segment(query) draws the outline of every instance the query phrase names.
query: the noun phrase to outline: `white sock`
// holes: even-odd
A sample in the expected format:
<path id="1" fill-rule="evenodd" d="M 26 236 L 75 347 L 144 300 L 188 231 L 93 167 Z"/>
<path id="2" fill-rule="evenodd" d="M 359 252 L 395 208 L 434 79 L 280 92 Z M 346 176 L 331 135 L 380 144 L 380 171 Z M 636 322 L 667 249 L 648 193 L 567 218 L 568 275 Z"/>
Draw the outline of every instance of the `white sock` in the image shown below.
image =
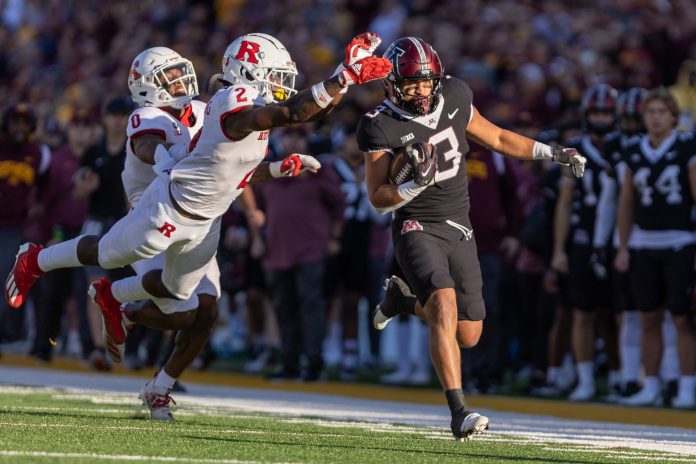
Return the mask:
<path id="1" fill-rule="evenodd" d="M 690 375 L 691 376 L 680 376 L 679 383 L 678 392 L 677 396 L 681 398 L 690 398 L 694 396 L 695 381 L 694 376 Z"/>
<path id="2" fill-rule="evenodd" d="M 133 276 L 116 281 L 112 283 L 111 290 L 113 295 L 116 300 L 122 303 L 127 302 L 132 302 L 151 299 L 152 297 L 143 287 L 141 278 L 138 276 Z"/>
<path id="3" fill-rule="evenodd" d="M 38 255 L 38 266 L 42 271 L 47 272 L 56 269 L 63 268 L 80 267 L 84 266 L 79 260 L 77 256 L 77 247 L 78 243 L 83 236 L 78 237 L 46 248 L 41 250 Z"/>
<path id="4" fill-rule="evenodd" d="M 652 394 L 657 394 L 660 390 L 660 382 L 658 377 L 648 376 L 650 377 L 645 377 L 644 381 L 644 385 L 643 389 L 646 390 Z"/>
<path id="5" fill-rule="evenodd" d="M 662 328 L 663 338 L 663 351 L 660 370 L 660 377 L 664 380 L 669 381 L 678 379 L 680 376 L 680 368 L 677 344 L 677 336 L 676 329 L 672 320 L 671 315 L 665 310 Z"/>
<path id="6" fill-rule="evenodd" d="M 640 319 L 640 315 L 638 311 L 624 311 L 619 335 L 620 339 L 620 354 L 621 360 L 622 378 L 624 385 L 630 382 L 636 382 L 640 378 L 641 360 L 641 345 L 642 329 Z"/>
<path id="7" fill-rule="evenodd" d="M 397 328 L 397 344 L 399 353 L 398 366 L 398 371 L 403 372 L 409 372 L 411 367 L 410 350 L 410 324 L 408 320 L 404 322 L 399 321 Z"/>
<path id="8" fill-rule="evenodd" d="M 556 384 L 559 374 L 559 367 L 549 367 L 547 368 L 546 379 L 547 383 L 552 384 Z"/>
<path id="9" fill-rule="evenodd" d="M 586 361 L 582 362 L 578 362 L 576 367 L 578 374 L 578 380 L 579 385 L 586 386 L 594 385 L 594 363 L 591 361 Z"/>
<path id="10" fill-rule="evenodd" d="M 154 380 L 153 385 L 156 387 L 171 389 L 176 381 L 176 378 L 170 377 L 165 371 L 163 367 L 158 373 Z"/>
<path id="11" fill-rule="evenodd" d="M 356 339 L 347 339 L 343 341 L 343 350 L 341 363 L 343 368 L 355 368 L 357 365 L 357 360 L 358 344 Z"/>

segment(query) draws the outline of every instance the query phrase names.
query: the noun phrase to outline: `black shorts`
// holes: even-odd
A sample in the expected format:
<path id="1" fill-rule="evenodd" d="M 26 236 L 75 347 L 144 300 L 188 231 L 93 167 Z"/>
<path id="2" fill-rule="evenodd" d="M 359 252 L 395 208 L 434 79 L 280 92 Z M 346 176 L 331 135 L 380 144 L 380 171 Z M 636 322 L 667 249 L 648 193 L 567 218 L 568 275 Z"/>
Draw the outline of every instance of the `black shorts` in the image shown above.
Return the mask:
<path id="1" fill-rule="evenodd" d="M 621 273 L 613 269 L 612 279 L 614 302 L 617 309 L 622 312 L 629 311 L 635 311 L 637 308 L 634 296 L 633 289 L 631 282 L 631 270 Z M 631 252 L 631 262 L 634 262 L 633 252 Z"/>
<path id="2" fill-rule="evenodd" d="M 592 248 L 588 246 L 578 245 L 570 245 L 568 256 L 569 270 L 569 289 L 571 306 L 582 311 L 612 310 L 612 287 L 609 278 L 602 280 L 598 279 L 593 269 L 591 261 Z M 610 268 L 606 270 L 610 273 Z"/>
<path id="3" fill-rule="evenodd" d="M 324 290 L 327 297 L 336 296 L 340 288 L 349 291 L 365 294 L 367 287 L 369 271 L 369 223 L 363 223 L 355 221 L 348 221 L 344 228 L 341 239 L 341 250 L 339 254 L 328 258 L 325 276 Z"/>
<path id="4" fill-rule="evenodd" d="M 469 219 L 455 221 L 454 225 L 466 227 L 469 232 L 465 233 L 461 230 L 444 222 L 430 223 L 420 223 L 413 221 L 395 220 L 392 226 L 392 233 L 395 255 L 409 285 L 423 306 L 436 289 L 453 288 L 456 295 L 458 320 L 471 320 L 476 321 L 485 319 L 485 307 L 482 295 L 482 280 L 476 245 Z"/>
<path id="5" fill-rule="evenodd" d="M 685 314 L 691 309 L 692 292 L 694 277 L 694 258 L 696 251 L 696 246 L 692 245 L 675 250 L 671 249 L 649 250 L 642 249 L 633 251 L 631 264 L 632 270 L 631 274 L 634 292 L 639 310 L 647 312 L 656 310 L 665 305 L 673 314 L 680 315 Z"/>

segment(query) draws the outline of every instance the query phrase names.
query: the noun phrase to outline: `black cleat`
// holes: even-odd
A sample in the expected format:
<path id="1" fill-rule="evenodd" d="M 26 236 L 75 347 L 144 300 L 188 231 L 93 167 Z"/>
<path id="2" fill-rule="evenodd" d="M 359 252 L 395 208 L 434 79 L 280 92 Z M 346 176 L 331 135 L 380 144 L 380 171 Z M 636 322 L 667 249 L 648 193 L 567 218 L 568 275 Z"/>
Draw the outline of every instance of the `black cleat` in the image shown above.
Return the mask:
<path id="1" fill-rule="evenodd" d="M 489 420 L 488 418 L 477 413 L 465 410 L 461 410 L 453 416 L 451 423 L 451 430 L 456 440 L 461 441 L 467 440 L 474 434 L 479 434 L 488 429 L 489 427 Z"/>
<path id="2" fill-rule="evenodd" d="M 372 314 L 372 320 L 374 328 L 378 330 L 383 330 L 387 325 L 391 319 L 403 312 L 410 312 L 406 309 L 411 305 L 414 305 L 416 300 L 407 283 L 397 276 L 393 276 L 385 280 L 384 288 L 385 292 L 383 299 L 376 307 Z"/>

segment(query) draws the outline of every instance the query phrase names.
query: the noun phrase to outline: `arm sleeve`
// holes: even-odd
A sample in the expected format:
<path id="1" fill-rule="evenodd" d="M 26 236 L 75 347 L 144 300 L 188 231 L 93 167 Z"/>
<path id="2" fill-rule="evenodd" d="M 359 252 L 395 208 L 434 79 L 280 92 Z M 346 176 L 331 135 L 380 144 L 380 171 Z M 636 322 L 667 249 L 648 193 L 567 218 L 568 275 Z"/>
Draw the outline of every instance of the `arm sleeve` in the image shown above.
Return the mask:
<path id="1" fill-rule="evenodd" d="M 600 180 L 601 190 L 596 210 L 596 216 L 595 220 L 593 246 L 598 249 L 606 246 L 614 226 L 617 203 L 617 185 L 615 180 L 604 171 L 600 172 Z"/>

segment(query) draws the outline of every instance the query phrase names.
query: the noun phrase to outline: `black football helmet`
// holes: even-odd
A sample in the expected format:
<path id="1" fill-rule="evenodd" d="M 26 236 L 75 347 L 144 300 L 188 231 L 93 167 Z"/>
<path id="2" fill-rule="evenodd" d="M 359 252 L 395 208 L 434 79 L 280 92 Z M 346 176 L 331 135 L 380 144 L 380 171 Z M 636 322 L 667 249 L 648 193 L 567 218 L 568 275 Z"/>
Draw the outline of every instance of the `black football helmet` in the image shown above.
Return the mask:
<path id="1" fill-rule="evenodd" d="M 0 131 L 7 133 L 9 125 L 9 120 L 17 118 L 24 118 L 29 124 L 31 134 L 37 129 L 37 118 L 31 106 L 27 103 L 19 102 L 21 103 L 11 103 L 4 108 L 0 117 Z"/>
<path id="2" fill-rule="evenodd" d="M 438 105 L 442 90 L 442 79 L 444 75 L 444 70 L 438 55 L 431 45 L 419 38 L 413 37 L 406 37 L 395 40 L 388 48 L 383 57 L 391 62 L 394 67 L 385 80 L 387 97 L 395 104 L 409 113 L 420 116 L 431 113 Z M 433 80 L 433 90 L 431 95 L 427 97 L 417 97 L 406 101 L 403 86 L 407 81 Z"/>
<path id="3" fill-rule="evenodd" d="M 646 89 L 638 87 L 633 87 L 621 93 L 617 100 L 616 113 L 619 125 L 623 133 L 627 135 L 633 135 L 639 133 L 644 132 L 644 127 L 642 115 L 645 97 L 647 93 Z"/>
<path id="4" fill-rule="evenodd" d="M 599 135 L 604 135 L 614 130 L 616 123 L 616 116 L 611 124 L 602 124 L 590 123 L 588 119 L 588 113 L 591 111 L 605 111 L 615 115 L 618 97 L 618 91 L 607 84 L 599 84 L 589 88 L 584 92 L 581 102 L 581 116 L 583 127 L 586 131 Z"/>

